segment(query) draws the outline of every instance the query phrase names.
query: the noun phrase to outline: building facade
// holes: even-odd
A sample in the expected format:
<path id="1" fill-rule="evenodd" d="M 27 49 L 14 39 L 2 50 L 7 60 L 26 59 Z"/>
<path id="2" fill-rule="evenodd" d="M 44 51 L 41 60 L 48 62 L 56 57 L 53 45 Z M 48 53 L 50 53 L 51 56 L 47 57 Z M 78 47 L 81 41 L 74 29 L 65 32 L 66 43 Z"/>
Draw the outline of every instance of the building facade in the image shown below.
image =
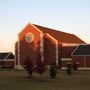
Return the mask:
<path id="1" fill-rule="evenodd" d="M 72 63 L 78 63 L 80 68 L 89 68 L 90 70 L 90 44 L 86 44 L 84 45 L 80 45 L 76 48 L 72 54 Z"/>
<path id="2" fill-rule="evenodd" d="M 36 24 L 29 23 L 18 35 L 18 40 L 15 45 L 15 49 L 16 63 L 16 68 L 19 68 L 24 67 L 24 60 L 25 62 L 26 58 L 28 58 L 32 61 L 33 61 L 34 64 L 36 64 L 36 61 L 39 55 L 41 59 L 46 65 L 49 65 L 55 63 L 58 65 L 63 66 L 63 67 L 67 65 L 66 64 L 67 62 L 71 62 L 72 58 L 71 60 L 71 54 L 75 49 L 78 45 L 79 44 L 85 44 L 85 42 L 83 41 L 75 35 L 74 34 L 70 34 L 65 32 L 63 32 L 56 30 L 44 27 L 39 25 L 34 25 Z"/>
<path id="3" fill-rule="evenodd" d="M 0 54 L 0 67 L 3 68 L 14 68 L 15 64 L 15 57 L 13 53 L 11 52 L 3 52 L 1 53 Z"/>

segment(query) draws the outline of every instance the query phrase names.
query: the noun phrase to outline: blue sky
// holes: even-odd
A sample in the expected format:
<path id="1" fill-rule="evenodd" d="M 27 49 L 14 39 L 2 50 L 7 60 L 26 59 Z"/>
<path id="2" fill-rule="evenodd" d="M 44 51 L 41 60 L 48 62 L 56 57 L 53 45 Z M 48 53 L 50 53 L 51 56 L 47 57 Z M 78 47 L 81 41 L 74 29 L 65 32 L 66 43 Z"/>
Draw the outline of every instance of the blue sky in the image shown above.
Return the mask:
<path id="1" fill-rule="evenodd" d="M 17 39 L 17 35 L 25 26 L 26 25 L 30 22 L 41 25 L 52 28 L 57 29 L 61 31 L 67 32 L 75 34 L 83 40 L 87 42 L 88 43 L 90 43 L 90 0 L 0 0 L 0 43 L 1 41 L 0 48 L 0 52 L 5 51 L 13 51 L 14 53 L 14 45 Z"/>

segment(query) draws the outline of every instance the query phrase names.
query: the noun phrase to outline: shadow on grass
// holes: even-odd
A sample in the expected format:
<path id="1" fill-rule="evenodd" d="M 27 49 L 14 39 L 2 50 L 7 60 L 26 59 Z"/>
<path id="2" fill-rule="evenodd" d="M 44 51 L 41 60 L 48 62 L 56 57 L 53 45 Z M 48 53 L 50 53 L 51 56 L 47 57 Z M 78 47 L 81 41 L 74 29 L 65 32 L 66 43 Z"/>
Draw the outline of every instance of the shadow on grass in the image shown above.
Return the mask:
<path id="1" fill-rule="evenodd" d="M 56 81 L 56 79 L 46 78 L 45 77 L 41 77 L 41 78 L 40 77 L 33 77 L 34 76 L 30 77 L 30 76 L 26 76 L 26 77 L 24 77 L 26 80 L 30 80 L 31 82 L 42 82 L 43 83 L 45 82 L 46 83 L 46 82 L 55 82 Z M 23 77 L 22 78 L 23 78 Z"/>

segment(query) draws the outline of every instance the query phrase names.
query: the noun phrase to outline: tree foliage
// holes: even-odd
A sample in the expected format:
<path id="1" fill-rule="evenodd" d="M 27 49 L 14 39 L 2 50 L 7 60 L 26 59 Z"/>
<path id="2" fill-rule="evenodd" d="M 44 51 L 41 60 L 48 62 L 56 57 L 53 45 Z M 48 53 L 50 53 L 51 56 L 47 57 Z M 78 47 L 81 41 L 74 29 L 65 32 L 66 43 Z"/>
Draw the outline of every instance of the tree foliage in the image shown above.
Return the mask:
<path id="1" fill-rule="evenodd" d="M 31 58 L 26 57 L 26 59 L 24 61 L 24 68 L 26 69 L 30 76 L 32 76 L 33 70 L 33 62 L 29 59 Z"/>
<path id="2" fill-rule="evenodd" d="M 53 65 L 50 65 L 50 76 L 51 78 L 55 78 L 57 73 L 57 69 L 55 64 L 51 64 Z"/>
<path id="3" fill-rule="evenodd" d="M 80 63 L 73 63 L 73 69 L 74 71 L 78 70 L 79 64 Z"/>
<path id="4" fill-rule="evenodd" d="M 41 60 L 41 56 L 39 55 L 38 54 L 36 61 L 36 69 L 37 73 L 42 74 L 43 74 L 46 69 L 44 62 Z"/>
<path id="5" fill-rule="evenodd" d="M 67 66 L 67 70 L 66 70 L 68 75 L 71 75 L 72 73 L 72 67 L 71 63 L 68 63 Z"/>

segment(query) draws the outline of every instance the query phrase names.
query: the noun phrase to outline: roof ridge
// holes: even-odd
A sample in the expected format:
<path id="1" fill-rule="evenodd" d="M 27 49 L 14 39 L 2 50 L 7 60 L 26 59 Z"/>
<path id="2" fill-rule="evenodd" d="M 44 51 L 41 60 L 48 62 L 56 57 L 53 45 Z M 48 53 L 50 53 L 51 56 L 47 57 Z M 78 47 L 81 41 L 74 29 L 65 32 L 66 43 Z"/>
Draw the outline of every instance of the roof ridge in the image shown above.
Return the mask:
<path id="1" fill-rule="evenodd" d="M 38 28 L 38 27 L 42 27 L 42 28 L 50 29 L 57 32 L 61 32 L 67 34 L 75 35 L 71 33 L 65 32 L 64 31 L 59 31 L 58 29 L 53 29 L 53 28 L 45 27 L 45 26 L 37 25 L 37 24 L 32 24 L 35 25 L 36 27 Z M 39 26 L 37 27 L 37 26 Z"/>
<path id="2" fill-rule="evenodd" d="M 69 32 L 65 32 L 58 30 L 54 29 L 43 26 L 35 24 L 29 23 L 24 27 L 24 28 L 18 35 L 18 36 L 26 29 L 28 29 L 26 28 L 30 26 L 30 25 L 34 27 L 34 28 L 42 33 L 48 33 L 53 37 L 59 41 L 65 43 L 75 43 L 80 44 L 85 43 L 85 42 L 74 34 L 68 33 Z"/>

